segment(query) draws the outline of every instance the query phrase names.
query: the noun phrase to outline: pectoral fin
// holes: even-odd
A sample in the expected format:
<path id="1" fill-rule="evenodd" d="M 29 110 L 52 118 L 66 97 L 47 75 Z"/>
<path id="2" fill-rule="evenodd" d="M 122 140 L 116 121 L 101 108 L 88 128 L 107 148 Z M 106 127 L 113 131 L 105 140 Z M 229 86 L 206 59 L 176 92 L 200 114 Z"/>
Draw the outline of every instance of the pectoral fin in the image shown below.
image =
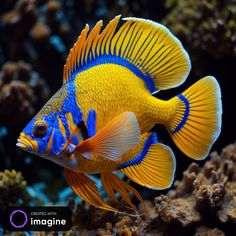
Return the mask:
<path id="1" fill-rule="evenodd" d="M 113 161 L 117 161 L 121 158 L 124 153 L 138 145 L 140 137 L 140 131 L 139 127 L 138 122 L 134 113 L 130 112 L 125 112 L 120 115 L 111 121 L 109 124 L 99 131 L 98 131 L 96 135 L 86 140 L 80 144 L 76 147 L 75 152 L 79 152 L 80 154 L 89 153 L 102 156 Z"/>
<path id="2" fill-rule="evenodd" d="M 96 185 L 90 178 L 85 175 L 81 173 L 76 173 L 67 169 L 65 169 L 64 173 L 68 184 L 76 194 L 89 204 L 93 205 L 98 208 L 105 210 L 112 211 L 116 212 L 117 210 L 104 202 L 99 193 L 98 189 Z"/>

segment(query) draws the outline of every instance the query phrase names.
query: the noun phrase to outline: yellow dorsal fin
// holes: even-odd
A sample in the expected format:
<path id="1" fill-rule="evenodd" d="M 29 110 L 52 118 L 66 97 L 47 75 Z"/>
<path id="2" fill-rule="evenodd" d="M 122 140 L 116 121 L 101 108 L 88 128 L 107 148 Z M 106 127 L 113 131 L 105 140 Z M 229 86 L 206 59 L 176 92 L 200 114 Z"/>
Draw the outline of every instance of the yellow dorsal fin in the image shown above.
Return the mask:
<path id="1" fill-rule="evenodd" d="M 157 90 L 162 90 L 178 86 L 183 83 L 189 73 L 191 67 L 189 57 L 187 53 L 183 48 L 179 40 L 164 26 L 149 20 L 138 18 L 124 18 L 125 23 L 117 30 L 117 26 L 120 21 L 121 16 L 117 16 L 107 24 L 107 26 L 101 31 L 103 22 L 99 20 L 87 37 L 89 27 L 87 24 L 71 50 L 65 65 L 64 70 L 63 83 L 73 80 L 77 73 L 97 65 L 107 63 L 115 63 L 126 67 L 133 72 L 144 81 L 150 92 L 154 92 Z"/>

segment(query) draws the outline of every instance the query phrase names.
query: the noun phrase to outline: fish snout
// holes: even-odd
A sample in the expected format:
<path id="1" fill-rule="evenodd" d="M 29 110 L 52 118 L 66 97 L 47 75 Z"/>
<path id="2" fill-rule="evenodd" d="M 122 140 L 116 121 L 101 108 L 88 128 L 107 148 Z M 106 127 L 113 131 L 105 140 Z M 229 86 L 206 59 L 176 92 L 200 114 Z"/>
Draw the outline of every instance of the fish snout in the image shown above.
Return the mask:
<path id="1" fill-rule="evenodd" d="M 34 152 L 38 150 L 38 146 L 37 142 L 32 139 L 26 135 L 26 134 L 22 132 L 17 140 L 16 146 L 22 149 L 30 152 Z"/>

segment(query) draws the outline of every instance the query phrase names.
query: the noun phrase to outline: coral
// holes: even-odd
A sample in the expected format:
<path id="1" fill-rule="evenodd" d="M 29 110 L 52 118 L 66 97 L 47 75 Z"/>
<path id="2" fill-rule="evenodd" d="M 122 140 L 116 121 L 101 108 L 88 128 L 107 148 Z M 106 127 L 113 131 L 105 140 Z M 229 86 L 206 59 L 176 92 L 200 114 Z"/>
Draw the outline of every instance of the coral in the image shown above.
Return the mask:
<path id="1" fill-rule="evenodd" d="M 184 198 L 175 199 L 173 200 L 166 196 L 162 195 L 161 196 L 156 198 L 155 201 L 155 205 L 157 210 L 158 216 L 158 218 L 162 219 L 164 222 L 168 223 L 177 222 L 181 224 L 181 226 L 185 227 L 197 222 L 199 222 L 201 219 L 200 213 L 195 209 L 194 204 L 195 202 L 193 198 L 183 199 Z"/>
<path id="2" fill-rule="evenodd" d="M 22 175 L 21 172 L 16 172 L 15 170 L 9 171 L 11 170 L 5 170 L 2 172 L 0 172 L 0 208 L 2 208 L 6 203 L 11 204 L 16 204 L 19 200 L 23 191 L 25 190 L 27 184 Z"/>
<path id="3" fill-rule="evenodd" d="M 86 233 L 90 235 L 119 235 L 128 236 L 132 235 L 134 236 L 141 235 L 140 233 L 144 230 L 140 228 L 143 222 L 139 216 L 134 216 L 125 214 L 117 213 L 115 214 L 111 212 L 101 210 L 89 205 L 82 201 L 82 203 L 76 204 L 73 198 L 69 198 L 68 205 L 72 210 L 72 221 L 74 226 L 68 234 L 69 235 L 77 235 L 80 233 Z M 119 210 L 123 211 L 127 210 L 125 203 L 121 201 L 120 205 L 115 207 L 119 207 Z M 110 202 L 109 204 L 114 205 L 114 202 Z"/>
<path id="4" fill-rule="evenodd" d="M 3 65 L 2 70 L 0 76 L 0 123 L 8 127 L 15 127 L 21 124 L 32 117 L 35 112 L 35 108 L 41 105 L 48 99 L 49 95 L 49 91 L 46 85 L 46 83 L 37 73 L 33 71 L 31 65 L 24 62 L 20 61 L 16 63 L 14 62 L 8 62 Z"/>
<path id="5" fill-rule="evenodd" d="M 184 173 L 181 181 L 176 181 L 174 185 L 175 189 L 170 191 L 166 196 L 162 195 L 155 198 L 155 205 L 157 213 L 156 221 L 158 224 L 162 224 L 162 230 L 170 233 L 172 229 L 168 226 L 174 223 L 178 225 L 180 234 L 184 234 L 185 231 L 192 229 L 197 228 L 196 235 L 212 235 L 214 232 L 220 235 L 225 235 L 219 230 L 206 230 L 208 233 L 203 234 L 204 228 L 199 229 L 198 227 L 207 227 L 207 224 L 218 226 L 221 224 L 221 229 L 232 224 L 235 226 L 236 222 L 236 197 L 235 193 L 236 173 L 236 144 L 232 144 L 224 148 L 220 156 L 215 152 L 211 154 L 211 158 L 202 168 L 193 162 Z"/>
<path id="6" fill-rule="evenodd" d="M 1 223 L 3 213 L 6 207 L 9 206 L 16 205 L 20 205 L 25 202 L 26 197 L 24 194 L 27 184 L 22 175 L 21 172 L 17 172 L 14 170 L 5 170 L 2 172 L 0 172 L 0 221 Z"/>
<path id="7" fill-rule="evenodd" d="M 216 58 L 222 58 L 228 55 L 236 57 L 236 38 L 235 34 L 236 28 L 236 4 L 235 0 L 225 1 L 210 0 L 212 1 L 202 0 L 196 1 L 192 0 L 188 1 L 166 0 L 166 7 L 172 10 L 162 22 L 170 28 L 174 34 L 178 35 L 186 44 L 189 49 L 201 50 L 206 51 Z"/>
<path id="8" fill-rule="evenodd" d="M 212 229 L 205 227 L 200 227 L 196 230 L 196 234 L 195 232 L 194 236 L 225 236 L 224 232 L 216 228 Z"/>

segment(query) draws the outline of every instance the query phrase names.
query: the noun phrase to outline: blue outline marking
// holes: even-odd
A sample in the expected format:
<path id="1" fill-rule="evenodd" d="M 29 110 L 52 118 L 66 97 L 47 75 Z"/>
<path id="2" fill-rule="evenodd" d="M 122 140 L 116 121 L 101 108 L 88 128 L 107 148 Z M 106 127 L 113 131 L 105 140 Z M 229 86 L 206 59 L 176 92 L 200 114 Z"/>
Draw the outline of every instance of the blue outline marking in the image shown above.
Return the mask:
<path id="1" fill-rule="evenodd" d="M 133 64 L 127 60 L 123 58 L 112 55 L 103 55 L 93 59 L 88 59 L 88 60 L 87 64 L 82 65 L 74 71 L 72 72 L 69 80 L 67 81 L 74 81 L 74 80 L 78 73 L 82 72 L 93 67 L 103 64 L 114 64 L 123 66 L 127 68 L 131 71 L 137 76 L 142 79 L 145 83 L 147 88 L 151 93 L 155 91 L 155 84 L 154 82 L 148 73 L 145 74 L 141 71 Z"/>
<path id="2" fill-rule="evenodd" d="M 173 134 L 177 132 L 186 124 L 190 111 L 190 105 L 188 100 L 183 94 L 179 94 L 178 97 L 178 98 L 184 102 L 186 107 L 183 119 L 182 120 L 174 130 L 170 132 Z"/>
<path id="3" fill-rule="evenodd" d="M 67 113 L 71 113 L 74 124 L 76 125 L 81 121 L 83 120 L 83 115 L 81 110 L 78 105 L 76 101 L 76 89 L 74 84 L 71 80 L 70 82 L 63 85 L 67 91 L 67 95 L 62 105 L 62 111 L 61 113 L 59 112 L 60 117 L 65 128 L 66 132 L 66 138 L 70 137 L 70 132 L 67 119 L 66 118 L 64 115 Z M 62 117 L 66 119 L 64 119 L 62 121 Z"/>
<path id="4" fill-rule="evenodd" d="M 94 136 L 96 133 L 96 114 L 95 110 L 91 109 L 90 109 L 88 113 L 87 123 L 87 127 L 88 133 L 89 138 Z"/>
<path id="5" fill-rule="evenodd" d="M 137 165 L 141 163 L 147 154 L 151 145 L 154 144 L 158 143 L 158 139 L 156 133 L 153 133 L 153 134 L 149 136 L 149 138 L 145 141 L 143 149 L 139 154 L 132 159 L 117 166 L 118 169 L 122 169 L 133 165 Z"/>
<path id="6" fill-rule="evenodd" d="M 67 118 L 63 115 L 65 114 L 62 114 L 58 113 L 59 118 L 60 118 L 65 129 L 66 134 L 66 138 L 69 138 L 70 136 L 70 132 L 68 123 Z"/>

